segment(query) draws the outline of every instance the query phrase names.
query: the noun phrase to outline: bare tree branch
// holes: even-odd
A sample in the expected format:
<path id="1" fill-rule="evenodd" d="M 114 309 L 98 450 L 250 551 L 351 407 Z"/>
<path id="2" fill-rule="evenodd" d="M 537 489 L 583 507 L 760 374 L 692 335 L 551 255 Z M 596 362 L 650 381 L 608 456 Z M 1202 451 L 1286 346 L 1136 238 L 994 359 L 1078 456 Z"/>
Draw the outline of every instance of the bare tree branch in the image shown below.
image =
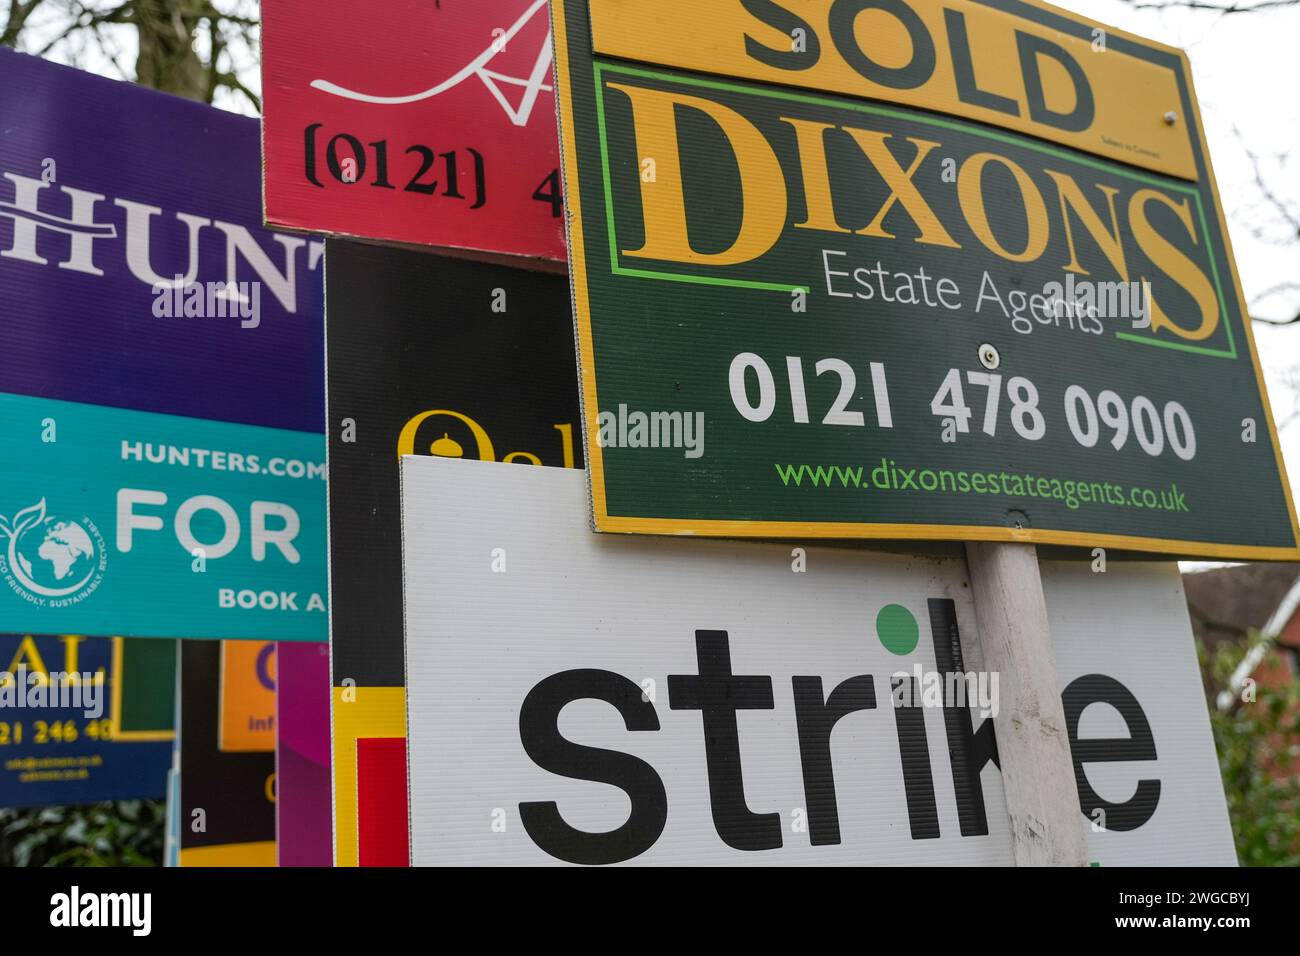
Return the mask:
<path id="1" fill-rule="evenodd" d="M 1300 292 L 1300 282 L 1296 281 L 1284 281 L 1266 289 L 1254 297 L 1255 302 L 1261 301 L 1281 292 Z"/>
<path id="2" fill-rule="evenodd" d="M 27 21 L 31 14 L 44 0 L 12 0 L 10 11 L 3 30 L 0 34 L 0 45 L 14 46 Z"/>
<path id="3" fill-rule="evenodd" d="M 1272 9 L 1291 7 L 1300 5 L 1300 0 L 1265 0 L 1252 4 L 1233 2 L 1216 3 L 1211 0 L 1124 0 L 1131 8 L 1139 10 L 1158 10 L 1183 9 L 1213 12 L 1223 15 L 1257 12 Z"/>
<path id="4" fill-rule="evenodd" d="M 257 36 L 260 29 L 257 4 L 250 0 L 10 0 L 7 18 L 0 22 L 0 42 L 17 47 L 26 39 L 29 51 L 40 57 L 53 57 L 80 67 L 90 51 L 97 50 L 124 79 L 212 104 L 223 89 L 235 93 L 260 113 L 260 98 L 241 77 L 256 69 L 259 53 Z M 123 50 L 134 46 L 139 50 L 135 64 L 123 63 Z M 133 33 L 137 43 L 123 42 L 123 30 Z M 38 7 L 49 16 L 31 18 Z"/>
<path id="5" fill-rule="evenodd" d="M 111 23 L 126 23 L 130 16 L 131 0 L 126 0 L 118 6 L 102 11 L 93 11 L 87 8 L 84 3 L 73 0 L 70 6 L 75 6 L 75 10 L 69 10 L 71 20 L 43 47 L 34 54 L 39 57 L 46 57 L 52 49 L 75 32 L 88 29 L 96 33 L 99 25 Z"/>
<path id="6" fill-rule="evenodd" d="M 1252 321 L 1265 325 L 1278 326 L 1286 326 L 1300 323 L 1300 312 L 1296 315 L 1288 319 L 1275 319 L 1252 315 L 1251 317 Z"/>
<path id="7" fill-rule="evenodd" d="M 1251 163 L 1256 186 L 1263 197 L 1289 228 L 1290 234 L 1287 238 L 1288 243 L 1300 238 L 1300 212 L 1295 209 L 1292 204 L 1280 197 L 1267 182 L 1264 176 L 1260 157 L 1247 146 L 1239 129 L 1234 124 L 1233 129 L 1234 134 Z M 1280 163 L 1285 164 L 1288 154 L 1282 154 L 1279 158 Z"/>
<path id="8" fill-rule="evenodd" d="M 123 67 L 119 59 L 120 51 L 115 44 L 111 43 L 110 39 L 101 28 L 100 24 L 96 22 L 91 28 L 100 49 L 104 56 L 111 62 L 121 78 L 129 80 L 131 76 Z"/>

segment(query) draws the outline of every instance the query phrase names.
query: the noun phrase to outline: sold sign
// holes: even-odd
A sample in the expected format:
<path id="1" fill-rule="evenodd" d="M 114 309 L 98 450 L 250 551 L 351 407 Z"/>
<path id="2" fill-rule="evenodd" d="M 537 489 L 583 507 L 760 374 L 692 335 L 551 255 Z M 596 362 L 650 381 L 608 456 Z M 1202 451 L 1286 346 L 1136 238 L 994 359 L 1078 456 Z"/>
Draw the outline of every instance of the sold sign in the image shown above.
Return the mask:
<path id="1" fill-rule="evenodd" d="M 594 523 L 603 532 L 1027 541 L 1217 557 L 1296 558 L 1297 527 L 1183 54 L 1042 5 L 950 0 L 825 0 L 632 4 L 603 0 L 558 0 L 553 4 L 571 261 Z"/>

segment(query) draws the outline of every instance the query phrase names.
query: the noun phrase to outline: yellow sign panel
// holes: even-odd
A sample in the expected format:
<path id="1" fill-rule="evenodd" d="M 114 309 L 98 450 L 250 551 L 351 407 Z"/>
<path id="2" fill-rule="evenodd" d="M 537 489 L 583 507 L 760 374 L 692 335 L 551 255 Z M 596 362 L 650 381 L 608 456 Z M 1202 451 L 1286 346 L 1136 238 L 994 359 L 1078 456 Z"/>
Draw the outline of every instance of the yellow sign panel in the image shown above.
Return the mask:
<path id="1" fill-rule="evenodd" d="M 1142 58 L 1132 55 L 1134 38 L 1096 23 L 1087 38 L 1054 30 L 1049 22 L 1035 22 L 972 0 L 699 0 L 691 4 L 689 31 L 660 4 L 624 0 L 588 0 L 595 53 L 715 74 L 888 101 L 978 120 L 1112 159 L 1190 180 L 1199 178 L 1188 125 L 1183 120 L 1189 105 L 1179 77 L 1188 73 L 1183 52 L 1142 39 Z M 1071 14 L 1069 23 L 1091 22 Z"/>
<path id="2" fill-rule="evenodd" d="M 182 867 L 276 867 L 276 845 L 274 841 L 228 844 L 189 848 L 179 851 L 178 865 Z"/>
<path id="3" fill-rule="evenodd" d="M 262 752 L 275 750 L 275 642 L 223 641 L 221 645 L 221 665 L 219 749 L 224 752 Z"/>
<path id="4" fill-rule="evenodd" d="M 357 739 L 371 737 L 406 737 L 405 687 L 335 687 L 333 703 L 333 745 L 335 866 L 358 867 Z"/>

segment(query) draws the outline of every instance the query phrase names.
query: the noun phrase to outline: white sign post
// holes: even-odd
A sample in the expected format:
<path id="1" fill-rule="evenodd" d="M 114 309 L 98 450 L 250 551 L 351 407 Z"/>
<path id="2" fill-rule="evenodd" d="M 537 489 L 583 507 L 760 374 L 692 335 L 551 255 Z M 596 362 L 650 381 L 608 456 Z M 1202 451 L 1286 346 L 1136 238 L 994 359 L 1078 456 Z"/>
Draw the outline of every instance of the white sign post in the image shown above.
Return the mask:
<path id="1" fill-rule="evenodd" d="M 994 720 L 1014 857 L 1017 866 L 1059 865 L 1087 866 L 1087 847 L 1053 654 L 1048 616 L 1035 548 L 1030 544 L 969 543 L 966 549 L 985 668 L 1000 675 L 1001 706 Z"/>

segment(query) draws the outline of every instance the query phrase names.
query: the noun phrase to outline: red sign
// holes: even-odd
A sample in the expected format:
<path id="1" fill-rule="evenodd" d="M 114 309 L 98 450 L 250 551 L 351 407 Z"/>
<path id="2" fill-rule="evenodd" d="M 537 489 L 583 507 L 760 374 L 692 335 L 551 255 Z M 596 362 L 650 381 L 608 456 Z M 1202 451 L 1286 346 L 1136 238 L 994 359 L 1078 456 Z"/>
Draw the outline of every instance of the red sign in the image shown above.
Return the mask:
<path id="1" fill-rule="evenodd" d="M 406 743 L 405 738 L 358 738 L 357 744 L 358 844 L 358 864 L 364 867 L 409 867 L 409 820 Z"/>
<path id="2" fill-rule="evenodd" d="M 295 229 L 565 261 L 565 254 L 547 0 L 385 0 L 381 12 L 351 0 L 280 0 L 264 4 L 262 17 L 264 110 L 263 135 L 265 216 L 268 224 Z"/>

